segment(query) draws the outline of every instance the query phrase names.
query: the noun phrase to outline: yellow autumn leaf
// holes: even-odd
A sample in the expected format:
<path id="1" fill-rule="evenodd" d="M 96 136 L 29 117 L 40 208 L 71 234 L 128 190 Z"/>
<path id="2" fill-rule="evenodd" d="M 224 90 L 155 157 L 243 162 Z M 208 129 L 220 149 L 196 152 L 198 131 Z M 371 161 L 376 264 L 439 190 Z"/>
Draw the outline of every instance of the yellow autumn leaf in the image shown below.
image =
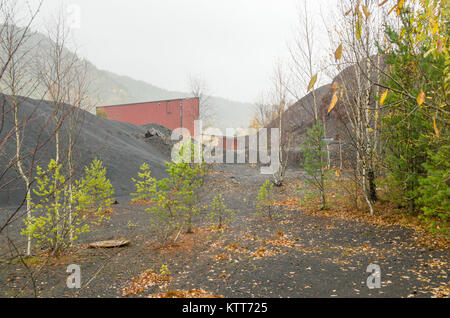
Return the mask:
<path id="1" fill-rule="evenodd" d="M 340 175 L 340 171 L 338 168 L 336 171 L 336 176 L 339 177 Z"/>
<path id="2" fill-rule="evenodd" d="M 368 17 L 369 19 L 370 14 L 371 14 L 368 8 L 364 5 L 362 7 L 364 13 L 367 19 Z"/>
<path id="3" fill-rule="evenodd" d="M 432 23 L 432 34 L 434 35 L 438 32 L 439 28 L 439 27 L 438 23 Z"/>
<path id="4" fill-rule="evenodd" d="M 333 85 L 332 89 L 333 87 L 333 93 L 335 93 L 339 87 L 339 86 L 338 82 L 334 82 Z"/>
<path id="5" fill-rule="evenodd" d="M 315 74 L 311 79 L 308 86 L 307 91 L 309 92 L 314 86 L 317 80 L 317 78 L 318 74 Z"/>
<path id="6" fill-rule="evenodd" d="M 337 95 L 335 94 L 334 93 L 330 104 L 330 105 L 328 109 L 328 113 L 330 113 L 332 109 L 336 106 L 338 99 Z"/>
<path id="7" fill-rule="evenodd" d="M 424 92 L 422 91 L 421 91 L 418 96 L 417 98 L 417 102 L 420 107 L 425 101 L 425 97 L 426 97 Z"/>
<path id="8" fill-rule="evenodd" d="M 437 126 L 436 121 L 435 117 L 434 119 L 433 117 L 433 124 L 436 136 L 438 137 L 436 138 L 440 138 L 440 133 Z"/>
<path id="9" fill-rule="evenodd" d="M 397 16 L 399 16 L 404 3 L 404 0 L 399 0 L 397 5 L 396 8 L 397 6 L 396 12 Z"/>
<path id="10" fill-rule="evenodd" d="M 337 61 L 341 59 L 342 57 L 342 44 L 340 44 L 340 45 L 336 50 L 334 56 L 335 56 L 335 60 Z"/>
<path id="11" fill-rule="evenodd" d="M 384 103 L 384 102 L 387 97 L 389 90 L 390 89 L 386 89 L 384 93 L 381 95 L 379 103 L 380 107 L 382 107 Z"/>
<path id="12" fill-rule="evenodd" d="M 388 13 L 389 16 L 397 7 L 397 5 L 395 5 Z"/>
<path id="13" fill-rule="evenodd" d="M 361 34 L 362 30 L 361 29 L 361 25 L 359 21 L 357 21 L 356 24 L 355 29 L 356 27 L 356 34 L 357 40 L 360 40 L 361 38 Z"/>

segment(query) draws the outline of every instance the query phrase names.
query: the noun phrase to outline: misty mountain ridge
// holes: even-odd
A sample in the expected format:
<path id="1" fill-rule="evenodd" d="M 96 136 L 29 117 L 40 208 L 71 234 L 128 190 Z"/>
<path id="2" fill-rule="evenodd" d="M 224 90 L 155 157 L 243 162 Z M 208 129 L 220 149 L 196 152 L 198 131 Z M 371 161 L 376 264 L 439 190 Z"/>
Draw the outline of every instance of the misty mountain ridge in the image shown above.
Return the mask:
<path id="1" fill-rule="evenodd" d="M 90 102 L 95 106 L 106 106 L 133 103 L 192 97 L 188 92 L 172 91 L 162 88 L 156 86 L 141 80 L 137 80 L 125 75 L 120 75 L 110 71 L 98 69 L 94 64 L 83 58 L 87 62 L 88 76 L 90 80 L 89 95 Z M 239 102 L 216 96 L 211 96 L 207 102 L 214 107 L 215 117 L 213 121 L 215 127 L 221 129 L 225 135 L 225 128 L 247 128 L 250 120 L 253 114 L 254 107 L 252 103 Z M 27 42 L 21 50 L 30 52 L 30 62 L 35 57 L 42 56 L 51 45 L 51 39 L 39 32 L 33 32 Z M 43 89 L 38 89 L 28 97 L 37 99 L 41 98 L 40 93 Z M 74 53 L 66 47 L 66 54 L 73 56 Z M 2 85 L 0 85 L 3 92 L 8 94 L 8 90 Z M 88 111 L 95 114 L 95 107 Z M 80 61 L 82 59 L 77 56 Z"/>
<path id="2" fill-rule="evenodd" d="M 112 72 L 98 69 L 92 65 L 91 74 L 97 74 L 94 78 L 92 85 L 94 90 L 97 89 L 97 98 L 99 106 L 104 106 L 143 102 L 161 100 L 193 97 L 190 93 L 166 90 L 140 80 L 136 80 L 128 76 L 119 75 Z M 215 96 L 211 96 L 208 101 L 209 104 L 213 105 L 216 116 L 214 120 L 215 127 L 221 129 L 224 134 L 226 128 L 247 128 L 253 113 L 254 108 L 253 104 L 235 101 L 220 97 Z"/>

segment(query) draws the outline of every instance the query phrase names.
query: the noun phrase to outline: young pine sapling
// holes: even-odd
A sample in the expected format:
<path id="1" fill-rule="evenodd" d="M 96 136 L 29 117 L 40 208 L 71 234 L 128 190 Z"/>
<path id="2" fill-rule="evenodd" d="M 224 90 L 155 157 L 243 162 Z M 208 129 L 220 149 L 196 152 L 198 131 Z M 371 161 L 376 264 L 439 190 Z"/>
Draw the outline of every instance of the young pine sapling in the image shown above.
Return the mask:
<path id="1" fill-rule="evenodd" d="M 256 210 L 255 215 L 259 216 L 266 217 L 271 220 L 272 220 L 278 216 L 277 212 L 274 207 L 274 203 L 273 184 L 269 180 L 265 180 L 267 181 L 260 187 L 257 198 L 255 202 Z"/>
<path id="2" fill-rule="evenodd" d="M 212 201 L 208 208 L 209 210 L 207 216 L 208 220 L 213 224 L 213 228 L 219 231 L 223 231 L 224 225 L 231 222 L 234 219 L 235 215 L 234 211 L 230 209 L 225 205 L 225 201 L 221 194 L 217 194 Z"/>

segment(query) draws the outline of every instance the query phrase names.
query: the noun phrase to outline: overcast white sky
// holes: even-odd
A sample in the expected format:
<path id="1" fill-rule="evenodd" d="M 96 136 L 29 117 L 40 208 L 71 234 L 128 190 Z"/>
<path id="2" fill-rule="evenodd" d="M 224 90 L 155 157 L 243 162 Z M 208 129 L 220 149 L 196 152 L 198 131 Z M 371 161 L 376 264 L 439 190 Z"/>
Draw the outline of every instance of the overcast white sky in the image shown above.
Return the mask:
<path id="1" fill-rule="evenodd" d="M 269 81 L 276 59 L 287 59 L 287 45 L 293 35 L 293 31 L 298 21 L 299 0 L 93 0 L 44 0 L 41 17 L 47 16 L 58 8 L 62 2 L 78 5 L 80 12 L 80 28 L 75 30 L 75 36 L 83 56 L 100 68 L 141 80 L 169 90 L 187 90 L 187 78 L 189 74 L 203 77 L 214 95 L 241 101 L 254 102 L 262 91 L 269 86 Z M 321 6 L 325 9 L 331 5 L 335 7 L 337 0 L 307 0 L 311 10 L 319 15 Z"/>

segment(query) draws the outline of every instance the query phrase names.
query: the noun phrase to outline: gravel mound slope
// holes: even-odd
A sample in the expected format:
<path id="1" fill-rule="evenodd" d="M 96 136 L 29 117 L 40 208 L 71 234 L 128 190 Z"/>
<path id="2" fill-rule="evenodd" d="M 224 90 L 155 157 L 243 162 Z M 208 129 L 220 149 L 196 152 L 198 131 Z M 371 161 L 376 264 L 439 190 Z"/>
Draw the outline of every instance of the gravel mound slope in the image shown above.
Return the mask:
<path id="1" fill-rule="evenodd" d="M 165 176 L 165 161 L 169 159 L 171 144 L 162 140 L 159 136 L 148 138 L 148 127 L 129 124 L 97 117 L 83 110 L 77 110 L 76 116 L 82 119 L 82 123 L 78 126 L 77 141 L 74 150 L 74 166 L 78 177 L 82 171 L 84 167 L 97 156 L 102 161 L 107 170 L 107 175 L 115 189 L 117 198 L 128 194 L 134 190 L 131 178 L 135 176 L 141 164 L 146 161 L 150 166 L 153 175 L 158 178 Z M 54 140 L 50 138 L 55 128 L 53 121 L 53 108 L 50 102 L 22 98 L 19 113 L 19 120 L 28 121 L 23 131 L 22 156 L 28 157 L 24 160 L 25 167 L 29 168 L 31 161 L 31 155 L 38 143 L 40 149 L 36 152 L 35 159 L 38 165 L 45 167 L 51 158 L 55 158 L 55 147 Z M 25 184 L 14 169 L 9 169 L 7 174 L 1 177 L 0 182 L 3 186 L 0 197 L 0 206 L 15 206 L 23 200 Z M 4 171 L 9 162 L 14 159 L 16 143 L 15 138 L 10 138 L 0 146 L 0 174 Z M 3 123 L 3 128 L 0 133 L 1 142 L 9 133 L 14 132 L 13 117 L 12 112 L 6 112 L 10 109 L 9 102 L 9 96 L 0 95 L 0 105 L 4 105 L 4 109 L 6 114 Z M 66 163 L 67 140 L 68 120 L 66 119 L 60 129 L 61 147 L 61 160 Z M 63 118 L 70 106 L 66 106 L 60 113 Z M 167 133 L 171 130 L 163 130 Z"/>

